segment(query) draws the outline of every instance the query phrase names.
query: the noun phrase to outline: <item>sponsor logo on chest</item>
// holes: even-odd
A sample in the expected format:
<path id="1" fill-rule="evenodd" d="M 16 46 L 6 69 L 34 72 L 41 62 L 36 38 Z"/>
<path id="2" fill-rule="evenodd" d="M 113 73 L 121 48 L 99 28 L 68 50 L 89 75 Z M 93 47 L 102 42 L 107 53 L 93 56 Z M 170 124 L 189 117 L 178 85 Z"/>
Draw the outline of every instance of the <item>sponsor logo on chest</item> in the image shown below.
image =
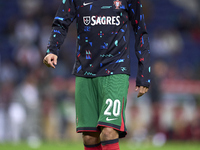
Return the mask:
<path id="1" fill-rule="evenodd" d="M 119 26 L 120 24 L 120 16 L 83 16 L 83 22 L 86 26 L 89 25 L 93 26 L 98 25 L 112 25 Z"/>

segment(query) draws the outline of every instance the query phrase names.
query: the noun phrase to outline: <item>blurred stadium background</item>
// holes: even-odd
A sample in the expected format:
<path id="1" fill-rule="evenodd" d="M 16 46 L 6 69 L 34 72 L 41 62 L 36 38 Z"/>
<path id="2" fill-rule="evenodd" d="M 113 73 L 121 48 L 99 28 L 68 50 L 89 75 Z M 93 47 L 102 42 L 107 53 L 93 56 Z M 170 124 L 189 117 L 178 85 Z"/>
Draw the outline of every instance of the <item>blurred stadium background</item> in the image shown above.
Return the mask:
<path id="1" fill-rule="evenodd" d="M 6 143 L 19 143 L 22 141 L 28 142 L 30 146 L 35 147 L 39 146 L 42 141 L 81 141 L 81 134 L 75 134 L 74 83 L 74 78 L 71 74 L 75 56 L 76 34 L 76 26 L 74 22 L 71 26 L 65 42 L 61 49 L 58 64 L 56 69 L 48 68 L 42 64 L 42 60 L 46 52 L 46 47 L 51 29 L 51 25 L 57 9 L 62 0 L 1 0 L 0 3 L 0 145 Z M 130 87 L 128 96 L 127 115 L 127 123 L 128 133 L 126 141 L 140 145 L 146 143 L 150 143 L 155 146 L 163 146 L 166 141 L 195 141 L 200 142 L 200 0 L 142 0 L 148 30 L 150 38 L 152 61 L 152 83 L 149 93 L 138 99 L 134 91 L 137 62 L 134 52 L 134 43 L 130 42 L 132 59 L 132 74 L 130 80 Z M 134 40 L 133 34 L 130 40 Z"/>

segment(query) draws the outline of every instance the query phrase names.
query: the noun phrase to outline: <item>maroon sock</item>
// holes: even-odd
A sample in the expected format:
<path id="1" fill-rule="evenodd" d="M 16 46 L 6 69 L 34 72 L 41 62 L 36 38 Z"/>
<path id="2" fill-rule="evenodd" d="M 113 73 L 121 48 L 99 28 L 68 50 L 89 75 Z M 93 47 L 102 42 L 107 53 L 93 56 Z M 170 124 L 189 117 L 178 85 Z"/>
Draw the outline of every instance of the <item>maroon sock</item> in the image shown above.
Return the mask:
<path id="1" fill-rule="evenodd" d="M 103 141 L 101 142 L 102 146 L 102 150 L 120 150 L 119 145 L 119 139 L 113 139 L 115 140 Z"/>
<path id="2" fill-rule="evenodd" d="M 101 143 L 97 143 L 99 144 L 91 145 L 84 145 L 84 150 L 102 150 Z"/>

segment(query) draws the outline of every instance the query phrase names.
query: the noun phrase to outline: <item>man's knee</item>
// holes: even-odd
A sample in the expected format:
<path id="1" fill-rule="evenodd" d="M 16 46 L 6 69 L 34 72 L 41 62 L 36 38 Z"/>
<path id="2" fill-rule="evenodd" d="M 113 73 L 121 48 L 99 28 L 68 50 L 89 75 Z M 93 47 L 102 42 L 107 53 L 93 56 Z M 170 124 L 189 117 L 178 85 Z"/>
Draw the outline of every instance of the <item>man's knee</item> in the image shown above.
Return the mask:
<path id="1" fill-rule="evenodd" d="M 102 131 L 100 135 L 101 141 L 104 141 L 111 140 L 119 138 L 119 135 L 117 131 L 112 128 L 111 128 L 106 127 L 102 129 Z"/>
<path id="2" fill-rule="evenodd" d="M 99 132 L 83 132 L 82 137 L 83 137 L 83 141 L 85 145 L 92 145 L 100 143 L 100 136 L 99 138 L 100 134 Z"/>

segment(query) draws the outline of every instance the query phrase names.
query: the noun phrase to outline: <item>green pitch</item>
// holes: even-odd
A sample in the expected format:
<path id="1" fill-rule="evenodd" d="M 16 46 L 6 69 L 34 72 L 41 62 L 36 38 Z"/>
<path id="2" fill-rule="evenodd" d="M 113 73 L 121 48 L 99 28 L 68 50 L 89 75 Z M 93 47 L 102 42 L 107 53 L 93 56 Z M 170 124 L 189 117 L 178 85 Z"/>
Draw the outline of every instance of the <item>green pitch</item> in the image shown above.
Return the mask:
<path id="1" fill-rule="evenodd" d="M 33 144 L 31 148 L 27 143 L 14 144 L 4 143 L 0 143 L 0 150 L 83 150 L 83 147 L 82 142 L 44 142 L 39 145 L 41 146 L 35 145 Z M 199 150 L 200 148 L 200 141 L 198 142 L 167 142 L 164 146 L 160 147 L 156 147 L 154 146 L 150 143 L 139 144 L 135 144 L 131 142 L 122 141 L 121 143 L 120 141 L 120 149 L 123 150 Z"/>

